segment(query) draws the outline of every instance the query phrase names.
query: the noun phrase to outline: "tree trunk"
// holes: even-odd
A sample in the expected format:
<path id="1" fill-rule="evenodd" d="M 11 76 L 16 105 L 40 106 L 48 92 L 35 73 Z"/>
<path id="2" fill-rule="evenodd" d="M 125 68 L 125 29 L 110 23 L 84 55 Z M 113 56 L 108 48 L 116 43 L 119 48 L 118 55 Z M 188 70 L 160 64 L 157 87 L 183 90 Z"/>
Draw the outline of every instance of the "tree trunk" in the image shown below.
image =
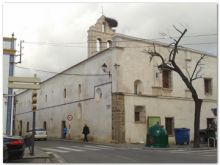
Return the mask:
<path id="1" fill-rule="evenodd" d="M 194 142 L 193 147 L 196 148 L 200 147 L 200 137 L 199 133 L 200 127 L 200 116 L 202 101 L 202 99 L 196 99 L 195 101 L 194 99 L 195 105 L 195 109 L 194 124 Z"/>

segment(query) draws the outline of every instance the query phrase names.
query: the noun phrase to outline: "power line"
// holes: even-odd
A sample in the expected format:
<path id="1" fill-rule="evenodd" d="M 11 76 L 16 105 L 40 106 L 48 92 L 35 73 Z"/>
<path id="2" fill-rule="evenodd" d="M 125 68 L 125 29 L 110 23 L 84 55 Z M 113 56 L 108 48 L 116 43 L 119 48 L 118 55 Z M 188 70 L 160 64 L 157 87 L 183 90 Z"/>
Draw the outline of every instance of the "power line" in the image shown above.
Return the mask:
<path id="1" fill-rule="evenodd" d="M 42 45 L 55 46 L 71 47 L 83 47 L 81 46 L 79 45 L 81 44 L 86 44 L 88 43 L 84 41 L 82 42 L 74 42 L 64 43 L 46 42 L 36 42 L 26 41 L 23 43 L 30 44 Z M 199 34 L 195 35 L 192 35 L 184 36 L 185 38 L 198 37 L 212 36 L 216 36 L 218 34 Z M 167 37 L 164 37 L 160 38 L 148 39 L 149 40 L 153 40 L 168 39 Z M 96 43 L 96 41 L 95 40 L 91 41 L 93 40 L 87 42 L 92 43 Z M 128 41 L 114 41 L 117 42 L 130 42 Z M 179 38 L 177 37 L 171 37 L 174 38 Z M 108 43 L 106 42 L 101 42 L 104 43 Z M 147 39 L 143 39 L 146 40 L 147 40 Z M 198 43 L 193 43 L 196 44 Z M 75 46 L 78 45 L 80 46 Z"/>
<path id="2" fill-rule="evenodd" d="M 77 48 L 75 47 L 82 48 L 87 48 L 87 46 L 81 46 L 67 45 L 51 44 L 47 44 L 31 43 L 29 41 L 29 44 L 31 44 L 43 46 L 54 46 L 58 47 L 56 46 L 65 47 L 73 47 Z M 203 42 L 205 43 L 199 42 L 201 43 L 184 43 L 180 45 L 204 45 L 217 44 L 217 42 Z M 122 46 L 125 48 L 135 48 L 150 47 L 154 47 L 152 46 Z M 88 48 L 96 48 L 95 46 L 91 46 Z M 119 41 L 119 42 L 123 43 L 121 42 L 130 42 L 128 41 Z M 118 41 L 115 41 L 117 43 Z"/>
<path id="3" fill-rule="evenodd" d="M 204 43 L 187 43 L 189 44 L 185 43 L 182 45 L 197 45 L 210 44 L 218 44 L 215 42 L 208 42 Z"/>
<path id="4" fill-rule="evenodd" d="M 217 34 L 198 34 L 196 35 L 189 35 L 187 37 L 187 35 L 183 37 L 186 38 L 199 37 L 213 36 L 217 36 Z M 165 37 L 161 38 L 151 39 L 152 40 L 163 39 L 167 39 L 167 37 Z M 171 37 L 174 38 L 180 38 L 178 37 Z"/>
<path id="5" fill-rule="evenodd" d="M 31 68 L 23 67 L 19 66 L 15 66 L 15 67 L 28 70 L 32 70 L 42 72 L 54 74 L 64 75 L 77 76 L 109 76 L 109 74 L 71 74 L 59 72 L 56 72 L 44 70 Z"/>

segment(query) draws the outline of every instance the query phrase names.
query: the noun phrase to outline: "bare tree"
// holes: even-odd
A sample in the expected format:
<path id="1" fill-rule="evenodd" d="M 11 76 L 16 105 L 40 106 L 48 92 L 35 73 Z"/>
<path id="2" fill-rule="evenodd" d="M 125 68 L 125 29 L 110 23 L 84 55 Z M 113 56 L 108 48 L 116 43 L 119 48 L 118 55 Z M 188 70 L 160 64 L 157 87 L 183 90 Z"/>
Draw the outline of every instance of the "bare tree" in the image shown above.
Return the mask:
<path id="1" fill-rule="evenodd" d="M 174 26 L 175 30 L 176 30 L 180 33 L 180 37 L 177 39 L 170 37 L 168 37 L 174 41 L 168 46 L 168 50 L 171 49 L 171 51 L 169 51 L 169 58 L 167 59 L 159 53 L 156 51 L 155 44 L 153 44 L 153 50 L 144 50 L 144 52 L 150 55 L 150 61 L 155 57 L 159 58 L 161 60 L 161 64 L 157 66 L 159 67 L 157 69 L 174 71 L 175 72 L 180 76 L 187 87 L 191 92 L 195 105 L 194 126 L 194 142 L 193 147 L 200 147 L 200 139 L 199 135 L 200 123 L 200 117 L 201 107 L 203 100 L 199 98 L 196 90 L 194 86 L 193 85 L 193 81 L 194 81 L 202 77 L 201 73 L 202 67 L 201 68 L 202 63 L 201 63 L 205 56 L 205 54 L 202 54 L 196 63 L 194 69 L 193 68 L 191 75 L 187 67 L 186 69 L 186 73 L 184 73 L 180 66 L 176 63 L 176 57 L 178 53 L 179 46 L 178 45 L 181 40 L 187 31 L 187 28 L 183 31 L 181 31 Z"/>

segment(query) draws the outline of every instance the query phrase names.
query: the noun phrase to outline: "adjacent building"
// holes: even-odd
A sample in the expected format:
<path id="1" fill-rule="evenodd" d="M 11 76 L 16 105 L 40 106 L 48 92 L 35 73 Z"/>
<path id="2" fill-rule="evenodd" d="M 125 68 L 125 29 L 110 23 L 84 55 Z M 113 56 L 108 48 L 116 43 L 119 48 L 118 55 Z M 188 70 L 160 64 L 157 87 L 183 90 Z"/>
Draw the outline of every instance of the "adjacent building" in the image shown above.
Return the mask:
<path id="1" fill-rule="evenodd" d="M 6 133 L 11 134 L 12 132 L 12 125 L 13 121 L 12 117 L 13 111 L 13 90 L 8 88 L 8 79 L 9 75 L 12 76 L 14 71 L 14 56 L 16 52 L 15 46 L 16 40 L 16 38 L 14 38 L 14 34 L 12 34 L 12 37 L 3 37 L 3 68 L 2 66 L 3 72 L 3 108 L 2 106 L 3 112 L 3 133 L 6 134 Z"/>
<path id="2" fill-rule="evenodd" d="M 82 129 L 85 123 L 89 126 L 90 130 L 89 138 L 94 141 L 101 142 L 138 143 L 144 143 L 146 140 L 147 129 L 158 121 L 168 132 L 170 143 L 174 142 L 174 128 L 190 128 L 190 139 L 193 140 L 194 116 L 194 103 L 190 92 L 177 74 L 168 70 L 159 70 L 157 66 L 161 62 L 156 58 L 150 62 L 148 54 L 144 53 L 143 50 L 152 47 L 154 42 L 156 46 L 156 50 L 166 57 L 169 53 L 165 44 L 144 39 L 116 33 L 117 21 L 113 19 L 102 16 L 97 20 L 95 25 L 91 26 L 88 31 L 88 58 L 41 83 L 41 88 L 38 92 L 38 98 L 36 116 L 36 126 L 47 129 L 48 137 L 62 138 L 63 134 L 63 127 L 67 125 L 69 138 L 77 140 L 82 138 Z M 201 128 L 206 128 L 208 123 L 215 119 L 211 109 L 217 107 L 217 57 L 212 55 L 207 54 L 204 61 L 203 78 L 198 80 L 194 83 L 199 95 L 203 100 L 201 115 Z M 27 90 L 16 95 L 15 133 L 23 136 L 27 130 L 32 128 L 32 113 L 31 109 L 32 103 L 32 90 Z M 177 59 L 178 65 L 191 71 L 193 67 L 203 52 L 193 50 L 182 47 L 178 54 Z M 72 120 L 68 116 L 73 116 Z"/>

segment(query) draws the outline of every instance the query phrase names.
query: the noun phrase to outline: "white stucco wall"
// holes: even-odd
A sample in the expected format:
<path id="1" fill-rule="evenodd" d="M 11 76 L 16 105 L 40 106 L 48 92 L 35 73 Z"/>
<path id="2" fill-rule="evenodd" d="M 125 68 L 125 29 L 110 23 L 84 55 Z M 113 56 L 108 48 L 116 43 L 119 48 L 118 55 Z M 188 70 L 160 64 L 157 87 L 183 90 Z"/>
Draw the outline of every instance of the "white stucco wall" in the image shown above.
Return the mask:
<path id="1" fill-rule="evenodd" d="M 165 117 L 174 117 L 174 128 L 190 128 L 190 139 L 193 140 L 194 134 L 193 136 L 194 128 L 194 102 L 191 100 L 180 99 L 161 97 L 140 97 L 129 95 L 131 96 L 125 96 L 125 111 L 126 109 L 125 118 L 125 132 L 126 142 L 134 142 L 132 143 L 141 142 L 146 142 L 146 137 L 148 125 L 147 124 L 147 118 L 150 116 L 160 116 L 161 120 L 161 125 L 165 125 Z M 214 118 L 213 114 L 210 109 L 217 106 L 215 102 L 204 102 L 202 107 L 201 114 L 200 127 L 201 129 L 206 128 L 206 118 Z M 145 106 L 146 114 L 146 123 L 135 123 L 134 118 L 134 106 Z M 176 137 L 172 136 L 168 138 L 170 143 L 174 143 Z"/>
<path id="2" fill-rule="evenodd" d="M 143 83 L 143 94 L 148 94 L 152 95 L 152 87 L 157 86 L 162 87 L 162 74 L 156 67 L 161 64 L 160 59 L 155 57 L 150 63 L 149 56 L 147 53 L 143 53 L 143 50 L 153 49 L 152 44 L 146 43 L 146 42 L 130 40 L 122 38 L 119 36 L 115 36 L 113 40 L 117 43 L 116 45 L 124 48 L 124 50 L 121 54 L 117 56 L 118 63 L 120 66 L 118 69 L 118 77 L 117 81 L 118 87 L 118 91 L 128 93 L 134 93 L 134 84 L 135 80 L 141 80 Z M 204 79 L 199 79 L 193 82 L 198 94 L 201 99 L 217 99 L 217 58 L 214 56 L 207 55 L 202 62 L 202 76 L 205 78 L 212 78 L 212 95 L 204 95 Z M 190 59 L 188 68 L 190 73 L 192 73 L 194 69 L 195 64 L 198 60 L 202 54 L 184 50 L 180 50 L 176 58 L 177 63 L 185 73 L 186 59 Z M 177 73 L 172 72 L 172 87 L 169 93 L 169 95 L 177 97 L 185 97 L 185 91 L 187 88 L 183 81 Z M 167 59 L 169 53 L 166 47 L 160 47 L 156 46 L 156 50 L 161 54 Z M 154 77 L 156 72 L 158 72 L 159 76 L 158 78 Z"/>
<path id="3" fill-rule="evenodd" d="M 174 127 L 183 127 L 190 128 L 190 139 L 193 140 L 194 116 L 194 104 L 190 93 L 185 94 L 187 88 L 178 74 L 172 72 L 172 88 L 167 90 L 162 88 L 162 73 L 156 68 L 160 63 L 159 59 L 154 59 L 150 62 L 148 54 L 142 52 L 146 47 L 147 51 L 152 45 L 145 42 L 131 40 L 130 43 L 128 39 L 115 36 L 115 40 L 120 41 L 115 45 L 123 47 L 123 51 L 117 55 L 118 63 L 120 66 L 117 71 L 117 80 L 118 92 L 121 92 L 125 94 L 125 119 L 125 132 L 126 142 L 146 142 L 146 131 L 147 127 L 146 123 L 134 123 L 134 106 L 137 105 L 145 106 L 146 112 L 146 122 L 148 116 L 160 116 L 162 124 L 165 125 L 165 117 L 174 117 Z M 199 98 L 204 99 L 202 107 L 200 128 L 206 128 L 207 118 L 214 118 L 211 109 L 217 107 L 217 58 L 209 55 L 208 54 L 202 62 L 203 65 L 202 74 L 204 78 L 212 78 L 212 95 L 205 95 L 204 90 L 204 79 L 197 79 L 193 84 L 198 92 Z M 183 70 L 186 65 L 186 61 L 190 60 L 188 64 L 191 67 L 187 68 L 192 72 L 196 63 L 201 55 L 197 53 L 185 50 L 180 50 L 176 58 L 177 63 Z M 140 96 L 134 95 L 134 82 L 137 80 L 141 80 L 143 88 L 142 95 Z M 153 97 L 152 87 L 154 86 L 161 87 L 161 94 L 157 97 Z M 156 47 L 157 51 L 167 58 L 168 52 L 166 48 L 162 47 Z M 172 142 L 175 140 L 173 136 L 168 139 Z M 159 75 L 158 79 L 155 75 L 156 71 Z"/>
<path id="4" fill-rule="evenodd" d="M 47 125 L 48 136 L 59 138 L 61 137 L 61 127 L 62 121 L 66 121 L 68 127 L 69 123 L 67 119 L 67 115 L 70 114 L 74 117 L 70 124 L 71 129 L 70 134 L 73 139 L 78 139 L 82 137 L 82 129 L 85 123 L 89 126 L 91 132 L 89 137 L 96 141 L 111 141 L 111 125 L 112 120 L 111 118 L 112 114 L 111 107 L 111 94 L 112 86 L 111 82 L 113 78 L 103 72 L 101 67 L 104 63 L 112 63 L 112 55 L 109 51 L 105 51 L 102 55 L 95 56 L 67 70 L 60 75 L 58 75 L 42 83 L 41 84 L 41 88 L 38 92 L 38 98 L 36 116 L 36 127 L 43 128 L 43 122 L 46 121 Z M 31 97 L 31 91 L 27 91 L 17 96 L 16 124 L 18 124 L 21 119 L 23 123 L 23 135 L 26 130 L 26 123 L 29 121 L 31 129 L 32 127 Z M 97 96 L 95 92 L 97 88 L 100 88 L 102 92 L 102 98 L 98 101 L 94 98 Z M 80 102 L 82 109 L 82 115 L 80 115 L 78 105 Z M 78 84 L 81 84 L 81 94 L 78 93 Z M 66 98 L 64 98 L 64 88 L 66 88 Z M 66 75 L 68 74 L 82 74 L 80 75 Z M 96 75 L 94 76 L 84 76 L 87 75 Z M 102 74 L 101 76 L 94 74 Z M 24 112 L 28 113 L 20 114 Z M 47 96 L 47 102 L 46 99 L 46 94 Z"/>
<path id="5" fill-rule="evenodd" d="M 146 112 L 146 120 L 148 116 L 161 116 L 161 124 L 165 125 L 165 117 L 174 117 L 174 127 L 183 127 L 190 128 L 190 138 L 193 139 L 194 105 L 190 95 L 185 93 L 186 87 L 177 74 L 172 73 L 172 89 L 168 91 L 162 88 L 161 95 L 157 96 L 152 94 L 152 87 L 156 86 L 161 87 L 162 81 L 161 74 L 157 68 L 159 61 L 155 58 L 150 64 L 148 55 L 142 52 L 145 47 L 150 45 L 149 43 L 137 41 L 132 41 L 126 40 L 126 42 L 118 42 L 117 47 L 106 50 L 86 60 L 63 72 L 65 74 L 104 74 L 101 67 L 105 62 L 108 66 L 107 70 L 111 72 L 111 76 L 82 76 L 66 75 L 60 74 L 46 81 L 41 84 L 41 89 L 38 93 L 38 110 L 36 114 L 37 127 L 43 127 L 43 122 L 47 121 L 48 136 L 61 138 L 61 123 L 64 119 L 68 125 L 67 117 L 68 113 L 73 115 L 73 120 L 71 123 L 71 137 L 77 139 L 82 137 L 82 128 L 85 123 L 90 127 L 91 132 L 90 136 L 96 141 L 101 141 L 110 142 L 112 137 L 112 103 L 111 92 L 121 92 L 125 94 L 125 138 L 126 142 L 146 142 L 146 133 L 147 127 L 146 123 L 134 123 L 134 105 L 140 105 L 145 106 Z M 202 78 L 194 82 L 200 98 L 204 99 L 201 116 L 201 128 L 206 128 L 206 119 L 209 117 L 214 117 L 210 109 L 217 107 L 217 57 L 207 56 L 204 62 L 204 67 L 203 72 L 205 77 L 212 78 L 213 91 L 212 95 L 204 95 L 204 82 Z M 32 124 L 31 101 L 31 93 L 25 92 L 17 96 L 18 101 L 17 106 L 16 124 L 18 125 L 20 119 L 23 121 L 23 130 L 26 130 L 26 122 L 30 121 L 30 128 Z M 190 51 L 180 51 L 177 61 L 181 67 L 185 67 L 186 59 L 190 59 L 189 65 L 194 66 L 194 64 L 199 57 L 199 53 L 193 53 Z M 141 96 L 134 95 L 134 82 L 141 79 L 143 87 L 143 91 Z M 102 89 L 102 98 L 98 103 L 94 98 L 94 91 L 98 88 Z M 167 51 L 164 47 L 156 48 L 161 53 L 166 55 Z M 78 104 L 81 103 L 82 109 L 82 115 L 80 118 Z M 80 95 L 78 92 L 78 85 L 81 84 L 82 91 Z M 67 91 L 67 97 L 64 99 L 64 87 Z M 116 37 L 117 40 L 122 41 L 126 39 Z M 174 136 L 169 138 L 172 143 L 174 140 Z M 156 71 L 160 76 L 155 78 Z M 28 113 L 20 114 L 24 112 Z"/>

